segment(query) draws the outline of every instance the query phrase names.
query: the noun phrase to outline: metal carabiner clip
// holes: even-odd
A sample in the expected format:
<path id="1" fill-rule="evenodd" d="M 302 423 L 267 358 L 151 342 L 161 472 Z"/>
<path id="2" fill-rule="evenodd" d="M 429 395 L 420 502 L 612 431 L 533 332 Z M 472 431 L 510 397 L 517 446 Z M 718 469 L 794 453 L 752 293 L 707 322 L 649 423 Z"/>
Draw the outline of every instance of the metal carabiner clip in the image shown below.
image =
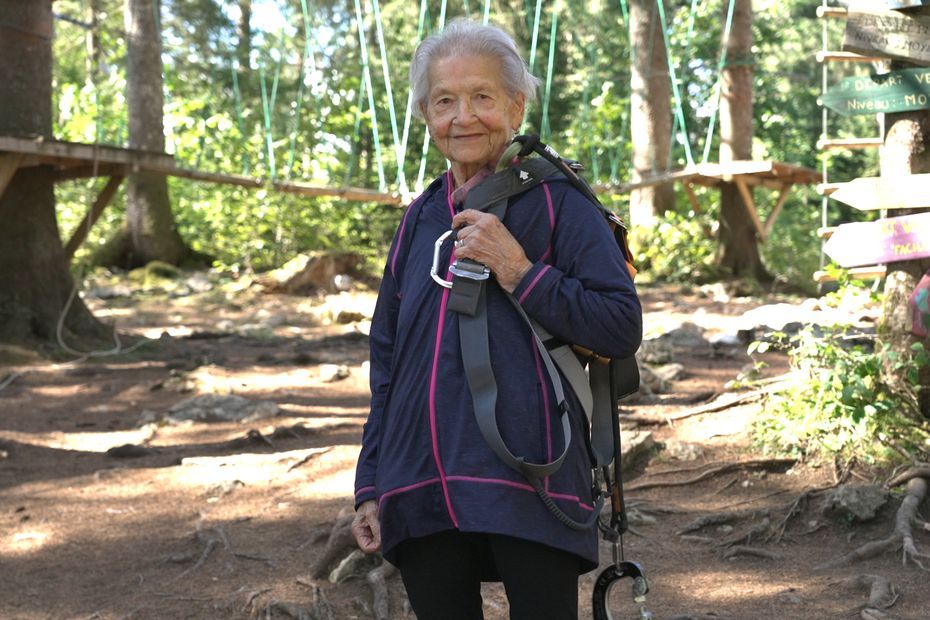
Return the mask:
<path id="1" fill-rule="evenodd" d="M 593 594 L 593 614 L 594 620 L 631 620 L 627 618 L 620 618 L 613 615 L 608 604 L 611 591 L 620 581 L 626 578 L 632 578 L 632 597 L 634 602 L 639 608 L 638 620 L 652 620 L 653 614 L 645 607 L 646 595 L 650 589 L 643 568 L 634 562 L 621 561 L 615 556 L 615 562 L 600 573 L 595 583 Z"/>
<path id="2" fill-rule="evenodd" d="M 469 259 L 456 259 L 450 267 L 449 272 L 456 276 L 479 281 L 488 279 L 491 273 L 490 268 L 485 265 L 476 262 Z M 445 288 L 451 288 L 453 284 L 451 280 L 446 280 L 439 275 L 439 264 L 442 245 L 449 236 L 453 234 L 454 230 L 449 230 L 441 235 L 434 244 L 433 259 L 430 271 L 430 275 L 436 283 Z"/>

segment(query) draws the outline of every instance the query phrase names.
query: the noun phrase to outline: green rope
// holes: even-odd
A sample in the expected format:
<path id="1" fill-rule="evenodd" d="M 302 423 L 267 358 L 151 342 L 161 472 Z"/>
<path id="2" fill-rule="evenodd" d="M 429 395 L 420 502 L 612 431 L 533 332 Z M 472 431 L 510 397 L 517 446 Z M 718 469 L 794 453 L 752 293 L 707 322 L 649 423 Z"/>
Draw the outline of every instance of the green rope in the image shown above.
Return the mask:
<path id="1" fill-rule="evenodd" d="M 487 25 L 489 21 L 490 5 L 490 0 L 485 0 L 483 12 L 482 24 Z"/>
<path id="2" fill-rule="evenodd" d="M 680 69 L 680 82 L 684 85 L 687 81 L 686 76 L 688 68 L 687 60 L 690 56 L 690 50 L 693 37 L 698 0 L 692 0 L 689 11 L 689 16 L 684 49 Z M 679 129 L 677 116 L 675 116 L 671 134 L 673 136 L 677 134 Z M 670 148 L 668 166 L 669 169 L 672 165 L 672 153 Z"/>
<path id="3" fill-rule="evenodd" d="M 714 130 L 719 109 L 720 100 L 722 93 L 722 70 L 726 66 L 728 41 L 730 37 L 735 5 L 735 0 L 729 0 L 728 13 L 724 31 L 722 48 L 717 71 L 717 81 L 715 85 L 715 101 L 705 140 L 704 150 L 702 157 L 702 163 L 707 163 L 711 147 Z"/>
<path id="4" fill-rule="evenodd" d="M 556 40 L 559 10 L 560 3 L 556 2 L 553 7 L 552 12 L 547 70 L 547 75 L 542 110 L 541 130 L 540 130 L 542 141 L 548 141 L 550 132 L 549 109 L 553 72 L 554 55 L 556 44 Z"/>
<path id="5" fill-rule="evenodd" d="M 259 66 L 260 76 L 261 97 L 264 115 L 264 123 L 269 174 L 272 182 L 276 179 L 276 169 L 274 152 L 272 134 L 271 109 L 270 110 L 264 67 Z"/>
<path id="6" fill-rule="evenodd" d="M 246 142 L 246 136 L 244 122 L 242 114 L 242 100 L 238 80 L 238 63 L 230 63 L 232 76 L 232 80 L 235 103 L 235 109 L 237 121 L 237 125 L 240 133 L 241 149 L 243 156 L 243 174 L 247 176 L 250 172 L 250 162 L 247 148 L 245 148 Z"/>
<path id="7" fill-rule="evenodd" d="M 537 0 L 533 25 L 532 38 L 529 63 L 529 69 L 530 73 L 533 73 L 535 66 L 535 59 L 537 47 L 538 35 L 541 14 L 542 0 Z"/>
<path id="8" fill-rule="evenodd" d="M 407 192 L 407 185 L 404 172 L 405 152 L 400 141 L 390 76 L 389 63 L 384 37 L 378 0 L 372 0 L 372 4 L 377 35 L 380 51 L 382 70 L 384 80 L 393 139 L 397 168 L 397 184 L 401 192 Z"/>
<path id="9" fill-rule="evenodd" d="M 414 104 L 413 99 L 413 89 L 409 87 L 408 93 L 404 124 L 401 143 L 401 149 L 406 159 L 406 156 L 413 109 Z M 421 0 L 418 25 L 416 38 L 417 44 L 421 41 L 424 33 L 425 19 L 427 12 L 427 0 Z"/>
<path id="10" fill-rule="evenodd" d="M 658 8 L 666 55 L 667 64 L 675 102 L 675 113 L 678 119 L 681 129 L 680 137 L 685 149 L 685 153 L 688 165 L 693 167 L 694 163 L 692 155 L 689 136 L 688 137 L 683 111 L 682 100 L 674 64 L 672 60 L 667 21 L 664 8 L 664 0 L 656 0 Z"/>
<path id="11" fill-rule="evenodd" d="M 428 126 L 424 132 L 421 154 L 420 166 L 418 172 L 417 179 L 415 187 L 417 191 L 422 191 L 425 174 L 426 163 L 430 137 Z M 441 5 L 438 29 L 442 29 L 444 25 L 447 4 L 447 0 L 442 0 Z"/>
<path id="12" fill-rule="evenodd" d="M 624 24 L 628 24 L 629 20 L 628 8 L 626 0 L 620 0 L 620 6 L 622 14 Z"/>
<path id="13" fill-rule="evenodd" d="M 354 122 L 352 145 L 350 153 L 350 162 L 345 175 L 344 183 L 345 187 L 349 185 L 358 159 L 359 136 L 361 123 L 362 109 L 362 101 L 366 96 L 366 89 L 364 77 L 364 71 L 359 80 L 360 85 L 359 89 Z"/>
<path id="14" fill-rule="evenodd" d="M 290 146 L 286 171 L 286 178 L 291 179 L 296 156 L 297 137 L 299 129 L 305 86 L 307 65 L 309 62 L 313 70 L 316 64 L 313 55 L 311 43 L 311 28 L 307 0 L 301 0 L 302 14 L 305 38 L 304 54 L 300 66 L 298 77 L 298 89 L 292 130 L 290 136 Z"/>
<path id="15" fill-rule="evenodd" d="M 367 39 L 365 32 L 361 8 L 359 0 L 355 0 L 356 23 L 359 38 L 360 52 L 363 66 L 364 80 L 366 84 L 368 102 L 371 117 L 370 121 L 375 149 L 379 182 L 379 190 L 384 191 L 386 184 L 382 159 L 376 112 L 368 58 Z"/>

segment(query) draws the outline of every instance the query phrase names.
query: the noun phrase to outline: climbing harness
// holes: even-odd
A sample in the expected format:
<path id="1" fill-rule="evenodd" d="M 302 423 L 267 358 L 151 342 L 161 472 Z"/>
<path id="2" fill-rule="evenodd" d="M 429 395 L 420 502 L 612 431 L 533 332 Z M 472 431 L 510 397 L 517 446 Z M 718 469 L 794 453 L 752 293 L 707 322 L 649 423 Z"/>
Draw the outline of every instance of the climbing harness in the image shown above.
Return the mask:
<path id="1" fill-rule="evenodd" d="M 517 313 L 529 326 L 552 386 L 560 415 L 564 440 L 562 453 L 549 463 L 533 463 L 511 453 L 500 434 L 496 417 L 497 388 L 489 353 L 486 283 L 492 273 L 487 266 L 467 258 L 456 258 L 449 269 L 452 279 L 448 281 L 439 275 L 441 247 L 451 238 L 455 240 L 456 230 L 444 232 L 435 242 L 430 276 L 441 286 L 451 289 L 447 307 L 459 314 L 459 329 L 463 363 L 479 429 L 487 444 L 504 463 L 527 479 L 548 509 L 561 523 L 576 531 L 597 526 L 605 539 L 614 546 L 614 563 L 599 575 L 593 601 L 596 618 L 613 619 L 607 607 L 608 594 L 616 583 L 627 578 L 633 579 L 633 597 L 640 610 L 640 618 L 652 618 L 644 604 L 649 585 L 641 566 L 623 560 L 622 542 L 627 525 L 620 472 L 620 435 L 617 405 L 619 399 L 636 391 L 639 386 L 638 367 L 634 358 L 608 359 L 588 350 L 556 340 L 540 325 L 527 316 L 519 302 L 512 295 L 506 294 Z M 471 190 L 466 197 L 464 208 L 480 210 L 494 215 L 503 221 L 509 199 L 555 176 L 563 176 L 591 202 L 607 219 L 627 263 L 631 276 L 635 274 L 622 220 L 604 208 L 586 182 L 577 175 L 581 164 L 561 158 L 554 149 L 540 142 L 538 135 L 517 136 L 501 157 L 496 172 Z M 579 522 L 563 512 L 544 488 L 542 480 L 559 470 L 572 442 L 568 402 L 562 379 L 568 383 L 584 411 L 589 433 L 585 438 L 594 471 L 592 492 L 596 502 L 590 518 Z M 604 502 L 609 496 L 612 516 L 606 524 L 600 518 Z M 528 157 L 533 152 L 540 157 Z"/>

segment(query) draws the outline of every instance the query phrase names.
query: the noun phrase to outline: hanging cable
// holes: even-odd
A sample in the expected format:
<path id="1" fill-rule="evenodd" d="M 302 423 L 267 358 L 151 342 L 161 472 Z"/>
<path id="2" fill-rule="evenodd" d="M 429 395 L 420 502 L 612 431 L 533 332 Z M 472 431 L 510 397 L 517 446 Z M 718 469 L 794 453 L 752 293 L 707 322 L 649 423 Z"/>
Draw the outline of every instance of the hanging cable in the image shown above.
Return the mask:
<path id="1" fill-rule="evenodd" d="M 425 171 L 430 137 L 428 126 L 424 133 L 424 137 L 422 147 L 420 165 L 418 172 L 417 179 L 415 187 L 417 192 L 421 192 L 424 186 Z M 444 27 L 447 4 L 447 0 L 442 0 L 441 4 L 440 15 L 438 26 L 440 30 Z"/>
<path id="2" fill-rule="evenodd" d="M 680 139 L 685 149 L 685 153 L 688 166 L 694 166 L 694 161 L 692 155 L 689 136 L 688 135 L 683 112 L 682 100 L 674 64 L 672 60 L 671 47 L 669 40 L 668 25 L 664 8 L 664 0 L 656 0 L 657 4 L 666 55 L 666 59 L 675 103 L 675 113 L 679 121 L 681 129 Z"/>
<path id="3" fill-rule="evenodd" d="M 403 153 L 405 162 L 406 156 L 413 109 L 414 104 L 413 99 L 413 87 L 408 88 L 408 94 L 401 143 L 401 150 Z M 421 0 L 416 39 L 417 45 L 422 41 L 427 11 L 427 0 Z M 409 202 L 408 197 L 404 197 L 404 202 Z"/>
<path id="4" fill-rule="evenodd" d="M 387 50 L 385 43 L 379 4 L 379 0 L 372 0 L 372 4 L 377 35 L 380 51 L 381 62 L 392 132 L 397 168 L 397 184 L 400 192 L 406 194 L 408 190 L 404 172 L 405 152 L 399 137 L 393 94 L 391 83 Z"/>
<path id="5" fill-rule="evenodd" d="M 482 23 L 486 26 L 489 22 L 490 0 L 485 0 L 484 5 Z"/>
<path id="6" fill-rule="evenodd" d="M 379 183 L 379 190 L 384 191 L 386 188 L 386 184 L 381 153 L 381 147 L 371 77 L 368 55 L 367 40 L 361 6 L 359 0 L 355 0 L 356 21 L 364 78 L 366 85 L 370 116 L 370 122 L 375 150 Z"/>
<path id="7" fill-rule="evenodd" d="M 714 102 L 705 142 L 701 163 L 705 163 L 708 161 L 722 92 L 722 74 L 723 70 L 726 65 L 728 44 L 730 37 L 735 6 L 735 0 L 729 0 L 728 11 L 722 40 L 721 51 L 717 69 L 717 80 L 715 86 Z"/>
<path id="8" fill-rule="evenodd" d="M 540 132 L 543 141 L 548 141 L 550 132 L 550 124 L 548 115 L 550 102 L 553 71 L 553 65 L 555 52 L 558 21 L 559 9 L 561 3 L 557 1 L 553 6 L 552 13 L 547 69 L 547 75 L 542 108 L 541 128 Z"/>
<path id="9" fill-rule="evenodd" d="M 363 74 L 359 79 L 359 86 L 354 123 L 352 143 L 350 154 L 350 162 L 345 175 L 344 185 L 349 187 L 357 161 L 360 138 L 360 131 L 362 111 L 362 102 L 366 97 L 366 88 Z"/>
<path id="10" fill-rule="evenodd" d="M 537 0 L 535 11 L 535 15 L 533 24 L 531 45 L 529 63 L 529 70 L 531 74 L 535 71 L 535 59 L 537 47 L 538 35 L 541 14 L 542 0 Z"/>
<path id="11" fill-rule="evenodd" d="M 690 58 L 690 49 L 693 38 L 698 0 L 691 0 L 689 15 L 684 48 L 682 56 L 683 60 L 680 64 L 680 80 L 681 84 L 687 84 L 688 59 Z M 678 116 L 673 119 L 672 136 L 676 135 L 679 129 L 678 122 Z M 672 154 L 670 149 L 667 165 L 669 169 L 672 167 Z"/>

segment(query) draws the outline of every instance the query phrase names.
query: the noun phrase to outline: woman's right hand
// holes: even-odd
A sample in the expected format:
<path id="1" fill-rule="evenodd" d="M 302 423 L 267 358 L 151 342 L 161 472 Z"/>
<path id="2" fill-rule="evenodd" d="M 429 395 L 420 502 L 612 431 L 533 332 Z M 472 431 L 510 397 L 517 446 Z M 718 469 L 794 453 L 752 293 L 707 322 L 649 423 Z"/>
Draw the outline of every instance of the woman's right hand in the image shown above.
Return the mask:
<path id="1" fill-rule="evenodd" d="M 363 552 L 368 553 L 373 553 L 379 551 L 381 547 L 381 543 L 380 526 L 378 518 L 378 503 L 374 500 L 368 500 L 360 505 L 357 510 L 351 526 L 352 533 L 358 545 Z"/>

